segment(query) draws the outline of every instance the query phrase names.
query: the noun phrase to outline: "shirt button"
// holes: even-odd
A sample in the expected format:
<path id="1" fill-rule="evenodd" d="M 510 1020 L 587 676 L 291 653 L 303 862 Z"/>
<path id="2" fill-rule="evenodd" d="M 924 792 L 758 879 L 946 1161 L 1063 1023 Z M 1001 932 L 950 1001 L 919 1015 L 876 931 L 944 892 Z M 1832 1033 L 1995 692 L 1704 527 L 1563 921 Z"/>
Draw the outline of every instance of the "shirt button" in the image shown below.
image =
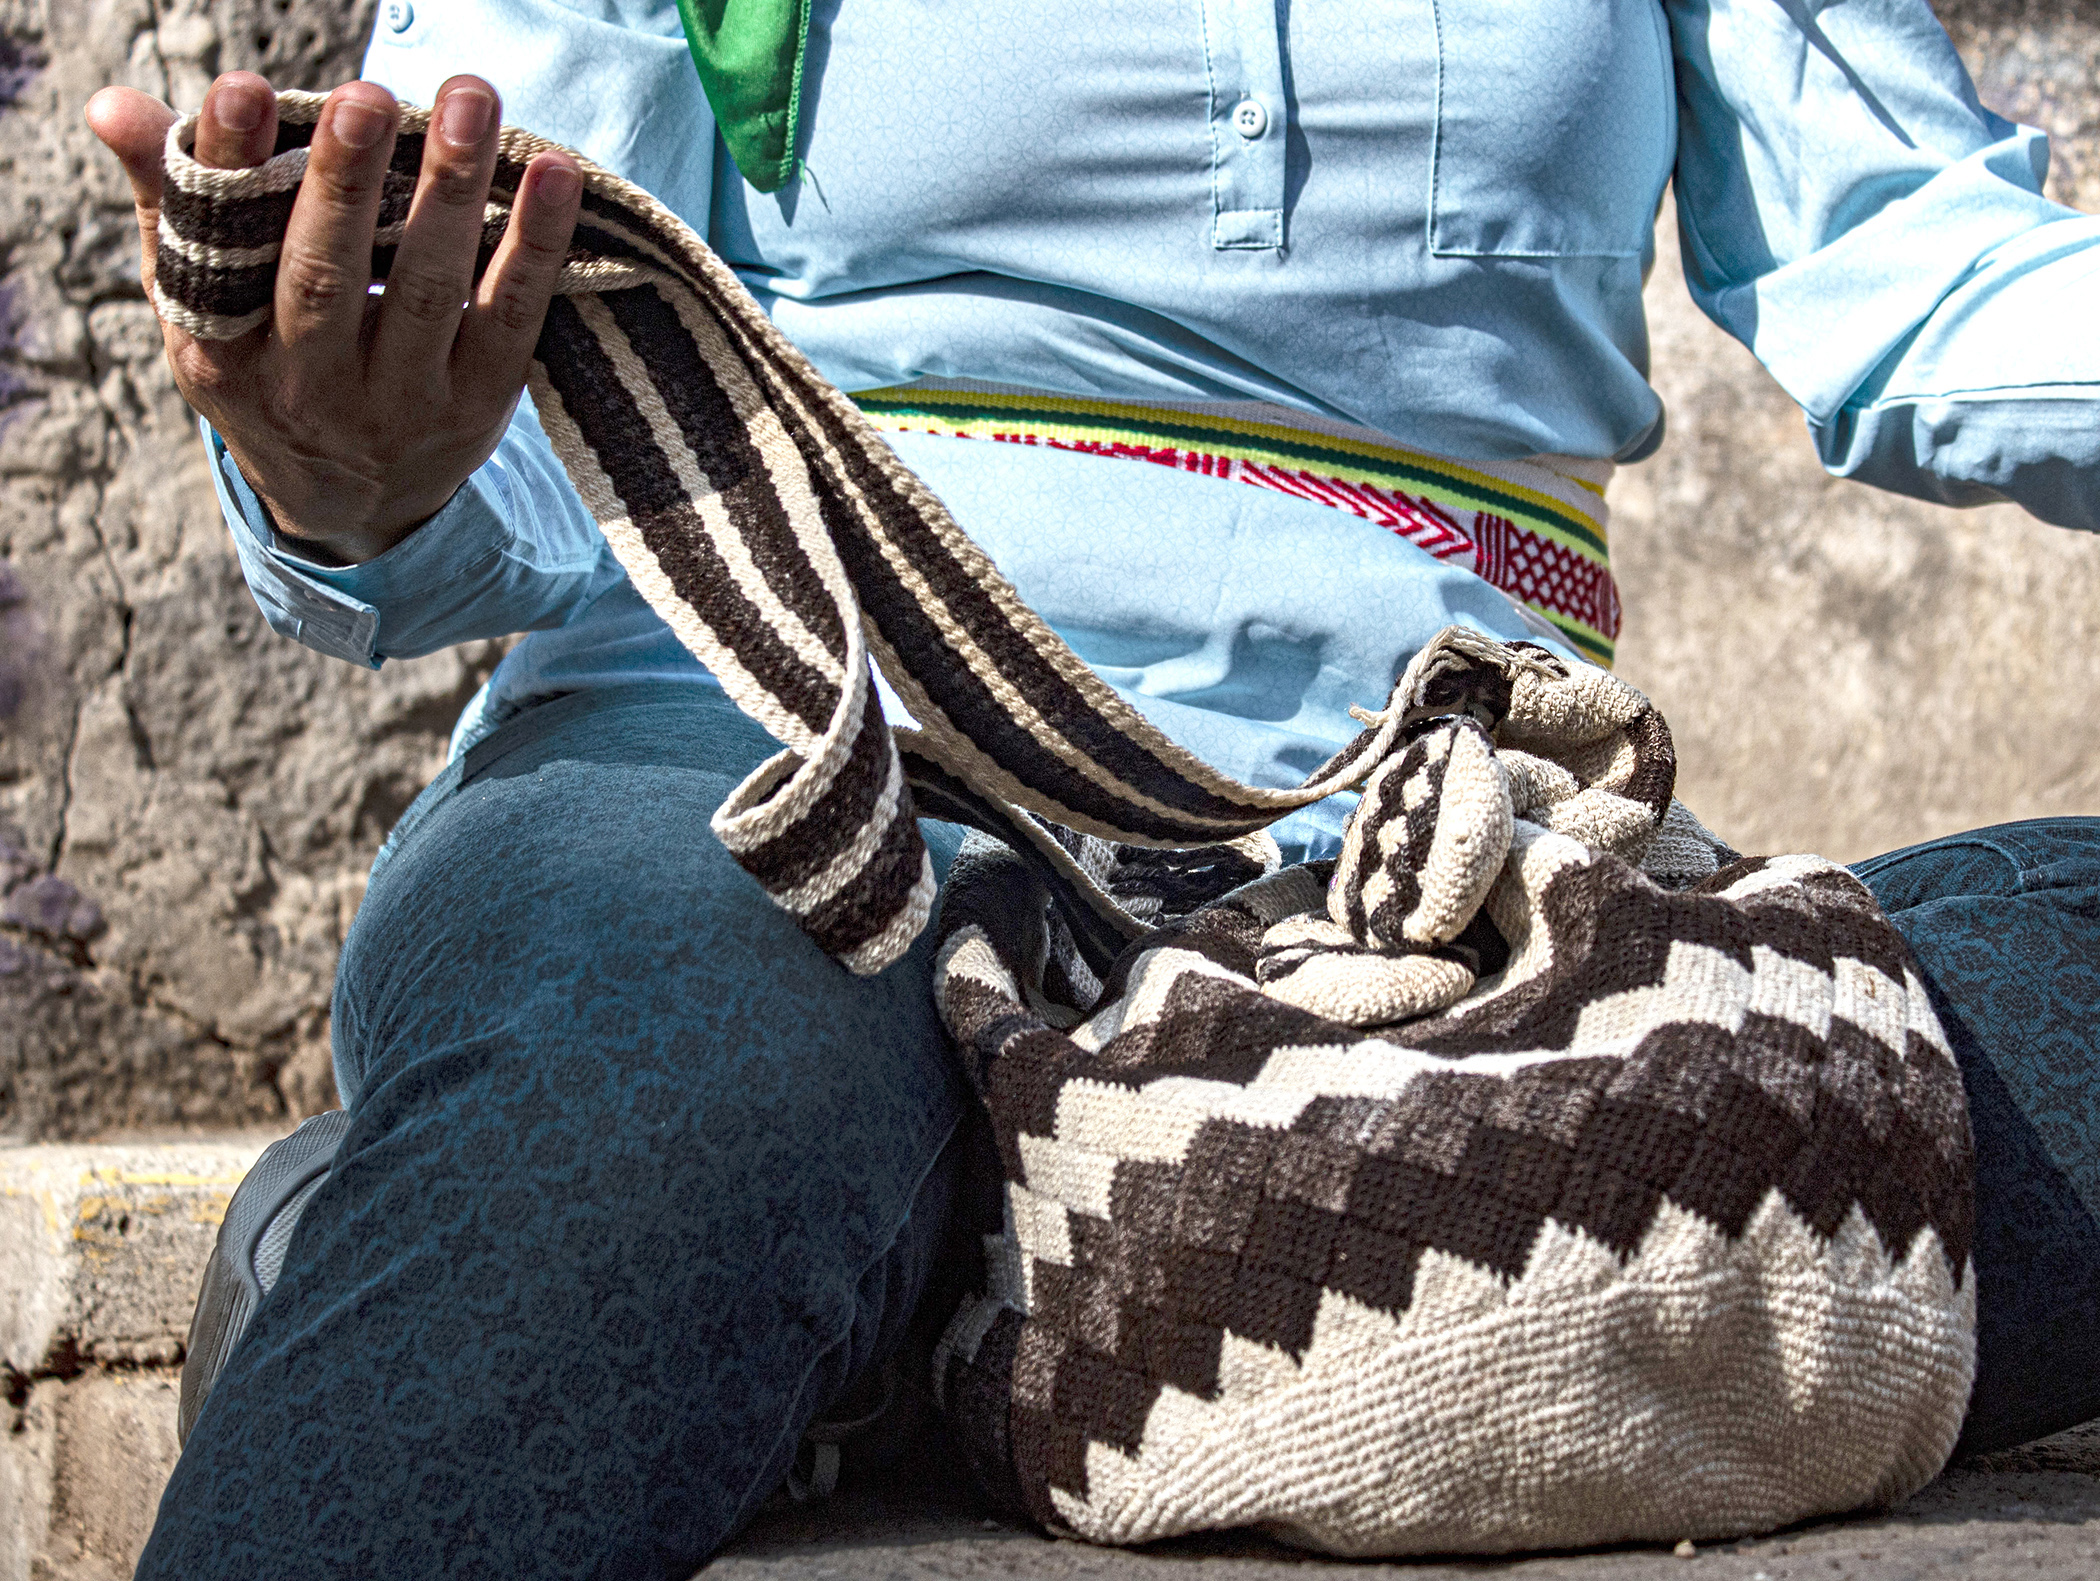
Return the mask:
<path id="1" fill-rule="evenodd" d="M 1250 97 L 1241 100 L 1233 110 L 1232 123 L 1239 135 L 1250 141 L 1260 138 L 1266 131 L 1268 124 L 1268 114 L 1262 103 Z"/>
<path id="2" fill-rule="evenodd" d="M 414 7 L 409 0 L 384 0 L 382 11 L 383 20 L 389 30 L 396 33 L 405 32 L 415 21 Z"/>

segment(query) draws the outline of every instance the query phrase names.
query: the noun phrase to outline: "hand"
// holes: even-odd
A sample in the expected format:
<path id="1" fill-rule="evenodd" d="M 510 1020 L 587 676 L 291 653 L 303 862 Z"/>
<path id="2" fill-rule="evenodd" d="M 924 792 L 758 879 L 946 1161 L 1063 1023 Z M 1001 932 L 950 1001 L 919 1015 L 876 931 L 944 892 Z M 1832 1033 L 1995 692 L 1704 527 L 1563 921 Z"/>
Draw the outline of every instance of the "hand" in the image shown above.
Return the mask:
<path id="1" fill-rule="evenodd" d="M 403 240 L 382 297 L 368 294 L 376 214 L 399 119 L 395 99 L 375 83 L 349 82 L 330 94 L 313 137 L 309 164 L 286 231 L 270 321 L 233 341 L 202 342 L 163 322 L 165 345 L 180 393 L 217 429 L 282 531 L 346 565 L 379 555 L 439 510 L 494 449 L 515 406 L 578 212 L 582 178 L 574 160 L 558 152 L 538 155 L 525 174 L 505 235 L 479 285 L 472 273 L 497 149 L 500 108 L 494 88 L 479 78 L 460 75 L 440 88 Z M 141 92 L 106 87 L 87 106 L 88 123 L 123 163 L 134 187 L 147 283 L 153 278 L 164 140 L 175 113 Z M 207 96 L 194 150 L 199 162 L 218 168 L 252 168 L 270 156 L 277 130 L 274 94 L 263 77 L 239 71 L 218 77 Z"/>

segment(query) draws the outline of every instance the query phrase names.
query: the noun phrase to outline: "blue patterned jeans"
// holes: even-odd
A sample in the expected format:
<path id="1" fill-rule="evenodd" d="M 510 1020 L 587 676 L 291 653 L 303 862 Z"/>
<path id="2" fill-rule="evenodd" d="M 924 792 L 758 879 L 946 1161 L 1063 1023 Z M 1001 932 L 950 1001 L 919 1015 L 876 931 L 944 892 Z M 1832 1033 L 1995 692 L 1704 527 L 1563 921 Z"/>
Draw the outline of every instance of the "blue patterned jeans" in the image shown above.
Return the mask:
<path id="1" fill-rule="evenodd" d="M 1890 853 L 1855 866 L 1915 951 L 1963 1073 L 1977 1142 L 1978 1375 L 1958 1455 L 2010 1446 L 2100 1415 L 2100 969 L 2100 818 L 2057 818 L 1997 826 Z"/>
<path id="2" fill-rule="evenodd" d="M 638 684 L 573 695 L 531 710 L 471 751 L 420 798 L 389 842 L 344 949 L 334 1006 L 338 1084 L 353 1119 L 335 1166 L 300 1218 L 281 1276 L 214 1388 L 170 1483 L 139 1576 L 205 1578 L 687 1577 L 781 1481 L 809 1422 L 898 1348 L 947 1224 L 956 1128 L 965 1100 L 931 1007 L 929 945 L 878 978 L 857 980 L 822 958 L 708 832 L 709 814 L 775 744 L 712 689 Z M 938 857 L 952 857 L 960 831 L 927 824 Z"/>
<path id="3" fill-rule="evenodd" d="M 853 979 L 823 959 L 711 838 L 708 814 L 773 744 L 717 692 L 635 683 L 535 707 L 468 753 L 419 799 L 388 844 L 344 951 L 334 1010 L 338 1077 L 352 1123 L 336 1165 L 298 1223 L 280 1279 L 216 1384 L 167 1490 L 142 1579 L 688 1577 L 779 1483 L 809 1422 L 896 1352 L 939 1254 L 958 1172 L 953 1135 L 965 1105 L 930 1006 L 927 947 L 876 979 Z M 1917 948 L 1964 1066 L 1979 1134 L 1983 1360 L 1966 1447 L 2008 1443 L 2100 1413 L 2100 1164 L 2089 1047 L 2100 973 L 2100 821 L 2062 820 L 1991 830 L 1879 858 L 1859 868 Z M 952 855 L 957 831 L 926 825 L 939 860 Z"/>

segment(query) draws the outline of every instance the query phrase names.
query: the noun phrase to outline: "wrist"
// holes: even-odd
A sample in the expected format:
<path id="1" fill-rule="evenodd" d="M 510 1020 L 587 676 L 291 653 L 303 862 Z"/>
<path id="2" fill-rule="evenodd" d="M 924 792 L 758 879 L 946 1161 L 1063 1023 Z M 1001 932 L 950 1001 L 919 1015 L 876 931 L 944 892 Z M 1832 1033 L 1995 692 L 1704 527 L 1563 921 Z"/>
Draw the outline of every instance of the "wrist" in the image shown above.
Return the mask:
<path id="1" fill-rule="evenodd" d="M 351 567 L 379 557 L 435 517 L 458 492 L 456 487 L 443 500 L 411 502 L 382 513 L 377 521 L 348 525 L 311 526 L 258 489 L 255 495 L 281 548 L 301 558 L 332 568 Z"/>

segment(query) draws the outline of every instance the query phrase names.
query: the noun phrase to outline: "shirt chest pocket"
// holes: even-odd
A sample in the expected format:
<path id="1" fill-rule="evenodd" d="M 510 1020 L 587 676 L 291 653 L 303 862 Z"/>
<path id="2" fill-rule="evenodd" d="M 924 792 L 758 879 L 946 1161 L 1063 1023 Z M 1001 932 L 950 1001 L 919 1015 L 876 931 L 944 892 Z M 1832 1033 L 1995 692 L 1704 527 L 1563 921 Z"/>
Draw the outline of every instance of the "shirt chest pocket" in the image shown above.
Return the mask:
<path id="1" fill-rule="evenodd" d="M 1675 95 L 1668 31 L 1656 0 L 1434 0 L 1438 53 L 1438 101 L 1429 211 L 1430 250 L 1446 256 L 1640 256 L 1675 155 Z"/>

